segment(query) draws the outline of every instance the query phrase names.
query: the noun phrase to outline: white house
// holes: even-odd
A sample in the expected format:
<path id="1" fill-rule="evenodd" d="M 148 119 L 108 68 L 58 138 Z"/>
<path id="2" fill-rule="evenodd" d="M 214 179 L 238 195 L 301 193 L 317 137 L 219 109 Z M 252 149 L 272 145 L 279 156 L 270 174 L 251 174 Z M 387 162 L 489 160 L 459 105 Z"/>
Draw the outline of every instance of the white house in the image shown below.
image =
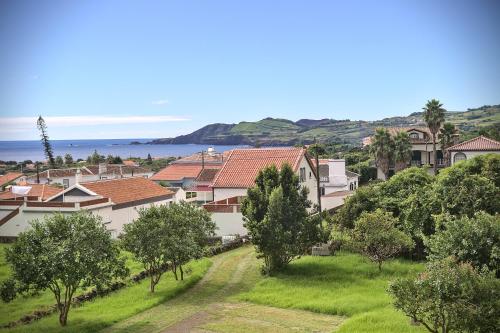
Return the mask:
<path id="1" fill-rule="evenodd" d="M 319 159 L 320 188 L 322 197 L 333 192 L 344 191 L 353 191 L 357 189 L 359 185 L 359 174 L 346 170 L 345 161 L 344 159 Z"/>
<path id="2" fill-rule="evenodd" d="M 77 183 L 69 188 L 52 196 L 45 201 L 13 200 L 0 200 L 0 238 L 14 238 L 21 232 L 29 228 L 29 222 L 35 219 L 42 219 L 45 215 L 58 212 L 71 214 L 82 209 L 87 210 L 101 217 L 106 228 L 111 231 L 113 237 L 118 236 L 122 231 L 125 224 L 130 223 L 138 217 L 138 210 L 153 205 L 166 204 L 173 201 L 174 193 L 167 189 L 143 177 L 126 178 L 82 183 Z"/>
<path id="3" fill-rule="evenodd" d="M 500 153 L 500 142 L 483 136 L 479 136 L 470 140 L 457 144 L 447 149 L 450 154 L 451 162 L 453 164 L 460 161 L 470 159 L 476 156 L 491 153 Z"/>
<path id="4" fill-rule="evenodd" d="M 152 171 L 142 167 L 136 166 L 131 166 L 119 164 L 111 164 L 101 163 L 98 165 L 94 165 L 78 168 L 54 169 L 49 169 L 39 173 L 38 176 L 34 174 L 26 177 L 26 182 L 32 184 L 40 183 L 41 184 L 59 184 L 67 188 L 72 186 L 77 183 L 77 177 L 81 182 L 85 182 L 108 179 L 115 179 L 135 177 L 140 177 L 149 178 L 153 175 Z"/>

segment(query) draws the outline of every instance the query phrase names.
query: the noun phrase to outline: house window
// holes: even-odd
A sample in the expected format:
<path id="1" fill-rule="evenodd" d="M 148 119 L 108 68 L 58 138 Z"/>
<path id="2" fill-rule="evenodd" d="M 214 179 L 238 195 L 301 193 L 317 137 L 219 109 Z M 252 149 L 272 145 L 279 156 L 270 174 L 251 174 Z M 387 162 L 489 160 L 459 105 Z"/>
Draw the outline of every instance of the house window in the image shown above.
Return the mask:
<path id="1" fill-rule="evenodd" d="M 413 132 L 409 134 L 409 137 L 412 139 L 418 139 L 419 137 L 418 133 Z"/>
<path id="2" fill-rule="evenodd" d="M 465 154 L 461 152 L 454 154 L 454 162 L 463 161 L 461 160 L 466 160 L 467 158 Z"/>
<path id="3" fill-rule="evenodd" d="M 306 172 L 305 167 L 301 168 L 300 169 L 300 173 L 299 178 L 300 182 L 304 182 L 306 179 Z"/>
<path id="4" fill-rule="evenodd" d="M 310 170 L 309 175 L 309 179 L 312 179 L 312 173 Z"/>
<path id="5" fill-rule="evenodd" d="M 323 197 L 325 194 L 325 188 L 323 187 L 320 188 L 321 191 L 320 192 Z"/>
<path id="6" fill-rule="evenodd" d="M 354 184 L 352 183 L 350 183 L 350 191 L 353 191 L 354 189 Z"/>
<path id="7" fill-rule="evenodd" d="M 100 180 L 101 179 L 102 180 L 106 180 L 109 178 L 105 176 L 101 176 Z"/>
<path id="8" fill-rule="evenodd" d="M 63 186 L 64 188 L 68 188 L 69 186 L 69 179 L 63 179 Z"/>

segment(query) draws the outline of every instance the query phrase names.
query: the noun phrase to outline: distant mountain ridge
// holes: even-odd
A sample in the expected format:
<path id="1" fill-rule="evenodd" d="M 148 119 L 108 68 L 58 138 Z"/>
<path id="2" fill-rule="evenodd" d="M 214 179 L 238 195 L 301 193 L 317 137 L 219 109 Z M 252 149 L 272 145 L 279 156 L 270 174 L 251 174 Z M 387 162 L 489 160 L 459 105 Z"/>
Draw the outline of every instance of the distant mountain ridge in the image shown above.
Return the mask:
<path id="1" fill-rule="evenodd" d="M 286 119 L 274 118 L 267 118 L 254 122 L 242 122 L 235 124 L 216 123 L 205 126 L 189 134 L 170 138 L 157 139 L 148 143 L 152 144 L 188 144 L 229 145 L 253 145 L 276 146 L 303 144 L 308 144 L 313 142 L 315 138 L 321 142 L 335 142 L 353 145 L 360 145 L 363 138 L 372 135 L 377 127 L 426 126 L 422 116 L 422 112 L 416 112 L 406 116 L 391 117 L 375 121 L 359 121 L 327 119 L 301 119 L 295 122 Z M 482 107 L 465 111 L 450 111 L 446 113 L 446 121 L 454 124 L 464 133 L 476 131 L 483 127 L 492 126 L 498 127 L 500 123 L 500 105 L 487 105 Z"/>

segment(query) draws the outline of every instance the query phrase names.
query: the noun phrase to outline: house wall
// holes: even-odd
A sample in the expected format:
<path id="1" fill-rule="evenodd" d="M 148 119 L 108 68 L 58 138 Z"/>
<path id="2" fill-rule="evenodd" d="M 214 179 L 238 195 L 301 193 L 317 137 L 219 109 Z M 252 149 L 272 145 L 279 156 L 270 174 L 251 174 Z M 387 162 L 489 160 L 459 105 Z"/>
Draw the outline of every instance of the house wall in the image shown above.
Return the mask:
<path id="1" fill-rule="evenodd" d="M 300 168 L 304 167 L 306 171 L 306 177 L 305 181 L 301 183 L 301 185 L 306 187 L 309 191 L 308 196 L 308 200 L 312 201 L 313 206 L 318 204 L 317 195 L 317 181 L 314 173 L 311 167 L 307 161 L 305 157 L 303 157 L 300 162 L 299 169 L 296 171 L 299 173 Z"/>
<path id="2" fill-rule="evenodd" d="M 241 236 L 244 236 L 248 234 L 247 229 L 243 225 L 244 222 L 242 213 L 212 213 L 211 216 L 212 220 L 216 225 L 218 229 L 216 231 L 216 235 L 218 236 L 233 235 L 237 234 Z"/>
<path id="3" fill-rule="evenodd" d="M 468 160 L 477 156 L 482 155 L 493 153 L 500 154 L 500 152 L 498 151 L 461 151 L 463 152 L 458 151 L 454 151 L 452 152 L 451 153 L 451 162 L 452 166 L 455 162 L 454 163 L 455 155 L 458 153 L 464 153 L 466 157 L 467 161 Z"/>
<path id="4" fill-rule="evenodd" d="M 233 197 L 240 196 L 246 196 L 247 194 L 247 188 L 214 188 L 214 192 L 213 201 L 217 201 Z"/>

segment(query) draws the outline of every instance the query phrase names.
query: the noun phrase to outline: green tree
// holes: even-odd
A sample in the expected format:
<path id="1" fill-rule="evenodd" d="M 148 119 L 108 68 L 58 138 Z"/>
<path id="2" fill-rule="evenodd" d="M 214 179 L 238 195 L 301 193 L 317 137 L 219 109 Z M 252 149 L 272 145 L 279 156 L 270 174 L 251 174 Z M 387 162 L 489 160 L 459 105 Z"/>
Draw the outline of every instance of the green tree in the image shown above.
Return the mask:
<path id="1" fill-rule="evenodd" d="M 41 115 L 40 115 L 37 121 L 37 126 L 40 132 L 41 140 L 44 150 L 45 155 L 51 168 L 55 168 L 55 160 L 53 154 L 53 150 L 48 136 L 46 123 L 45 122 Z"/>
<path id="2" fill-rule="evenodd" d="M 166 238 L 165 248 L 166 258 L 171 264 L 172 271 L 177 281 L 178 277 L 178 269 L 180 272 L 180 279 L 184 280 L 184 271 L 182 266 L 192 259 L 202 257 L 204 247 L 207 243 L 207 238 L 213 236 L 217 225 L 212 221 L 208 212 L 196 206 L 186 202 L 170 204 L 168 207 L 164 206 L 160 207 L 163 210 L 162 215 L 164 218 L 164 227 L 163 232 Z"/>
<path id="3" fill-rule="evenodd" d="M 99 154 L 96 149 L 91 155 L 87 157 L 87 162 L 90 164 L 98 164 L 105 161 L 105 160 L 104 156 Z"/>
<path id="4" fill-rule="evenodd" d="M 380 207 L 380 197 L 382 194 L 380 191 L 380 184 L 374 183 L 376 184 L 371 184 L 358 188 L 353 195 L 345 199 L 344 205 L 332 216 L 333 222 L 347 229 L 353 229 L 355 222 L 363 212 L 367 211 L 370 212 Z"/>
<path id="5" fill-rule="evenodd" d="M 142 263 L 144 268 L 150 277 L 150 291 L 153 293 L 164 271 L 163 269 L 168 260 L 166 250 L 168 240 L 165 234 L 163 233 L 165 221 L 165 217 L 162 213 L 165 208 L 154 206 L 139 210 L 139 217 L 133 223 L 125 224 L 122 239 L 123 247 L 134 255 L 137 260 Z"/>
<path id="6" fill-rule="evenodd" d="M 298 178 L 288 164 L 284 164 L 279 172 L 274 164 L 260 171 L 255 181 L 256 185 L 248 190 L 247 195 L 242 204 L 242 212 L 245 218 L 245 225 L 257 250 L 259 257 L 264 259 L 263 273 L 270 274 L 281 269 L 291 261 L 304 253 L 310 246 L 319 240 L 319 225 L 320 219 L 308 218 L 307 209 L 311 204 L 307 197 L 307 189 L 300 186 Z"/>
<path id="7" fill-rule="evenodd" d="M 500 198 L 500 188 L 496 187 L 488 178 L 475 174 L 468 174 L 464 168 L 452 166 L 443 170 L 438 176 L 433 188 L 433 198 L 441 207 L 441 212 L 456 215 L 466 215 L 471 217 L 477 212 L 481 210 L 491 214 L 500 213 L 500 200 L 495 200 L 495 198 Z"/>
<path id="8" fill-rule="evenodd" d="M 371 151 L 374 156 L 376 165 L 383 173 L 385 178 L 387 179 L 389 174 L 389 169 L 392 157 L 393 150 L 393 146 L 394 142 L 390 134 L 387 130 L 383 128 L 377 129 L 373 138 L 373 141 L 370 146 Z"/>
<path id="9" fill-rule="evenodd" d="M 109 283 L 115 278 L 124 277 L 128 274 L 123 259 L 119 257 L 119 249 L 113 244 L 110 234 L 105 228 L 100 218 L 84 212 L 69 215 L 57 214 L 46 216 L 43 221 L 34 221 L 29 230 L 21 233 L 12 247 L 6 249 L 6 261 L 10 264 L 12 271 L 12 279 L 10 283 L 10 288 L 15 283 L 17 293 L 35 292 L 49 289 L 54 294 L 59 312 L 59 322 L 64 327 L 67 323 L 68 313 L 71 307 L 72 297 L 77 289 L 93 286 L 101 287 Z"/>
<path id="10" fill-rule="evenodd" d="M 456 129 L 454 125 L 450 123 L 444 123 L 442 128 L 440 129 L 439 134 L 439 140 L 445 161 L 445 163 L 448 167 L 451 163 L 450 157 L 450 153 L 447 149 L 451 147 L 454 143 L 454 139 L 456 134 Z"/>
<path id="11" fill-rule="evenodd" d="M 71 154 L 67 153 L 66 155 L 65 153 L 64 160 L 64 164 L 68 165 L 68 166 L 73 164 L 74 162 L 73 158 Z"/>
<path id="12" fill-rule="evenodd" d="M 64 164 L 64 159 L 62 158 L 63 157 L 58 155 L 55 159 L 55 165 L 59 167 L 62 167 Z"/>
<path id="13" fill-rule="evenodd" d="M 436 333 L 467 332 L 474 332 L 483 333 L 496 332 L 500 326 L 500 281 L 489 274 L 479 274 L 468 264 L 459 264 L 450 258 L 444 260 L 430 263 L 425 272 L 419 275 L 416 279 L 408 278 L 400 278 L 391 283 L 388 290 L 394 299 L 394 306 L 414 321 L 423 325 L 429 332 Z"/>
<path id="14" fill-rule="evenodd" d="M 456 217 L 445 215 L 438 219 L 438 231 L 427 240 L 427 244 L 430 251 L 430 259 L 442 259 L 452 255 L 459 261 L 469 263 L 478 270 L 486 267 L 500 277 L 500 215 L 492 215 L 482 212 L 478 212 L 471 218 L 466 216 Z"/>
<path id="15" fill-rule="evenodd" d="M 423 117 L 432 135 L 433 143 L 433 149 L 434 165 L 433 163 L 434 174 L 437 174 L 437 163 L 436 136 L 445 118 L 445 114 L 446 110 L 443 108 L 443 104 L 440 103 L 439 100 L 433 99 L 429 100 L 423 109 L 424 111 Z"/>
<path id="16" fill-rule="evenodd" d="M 147 158 L 147 162 L 148 164 L 152 164 L 153 162 L 153 160 L 150 154 L 148 152 Z"/>
<path id="17" fill-rule="evenodd" d="M 374 212 L 364 212 L 357 221 L 351 235 L 352 246 L 372 261 L 378 264 L 379 271 L 381 271 L 383 262 L 402 252 L 403 249 L 411 248 L 413 245 L 411 238 L 394 226 L 398 223 L 397 218 L 394 218 L 391 213 L 383 211 L 382 209 L 378 209 Z"/>
<path id="18" fill-rule="evenodd" d="M 397 133 L 397 134 L 394 138 L 394 152 L 395 172 L 401 171 L 406 168 L 411 159 L 412 155 L 412 147 L 409 136 L 407 132 L 402 131 Z"/>

